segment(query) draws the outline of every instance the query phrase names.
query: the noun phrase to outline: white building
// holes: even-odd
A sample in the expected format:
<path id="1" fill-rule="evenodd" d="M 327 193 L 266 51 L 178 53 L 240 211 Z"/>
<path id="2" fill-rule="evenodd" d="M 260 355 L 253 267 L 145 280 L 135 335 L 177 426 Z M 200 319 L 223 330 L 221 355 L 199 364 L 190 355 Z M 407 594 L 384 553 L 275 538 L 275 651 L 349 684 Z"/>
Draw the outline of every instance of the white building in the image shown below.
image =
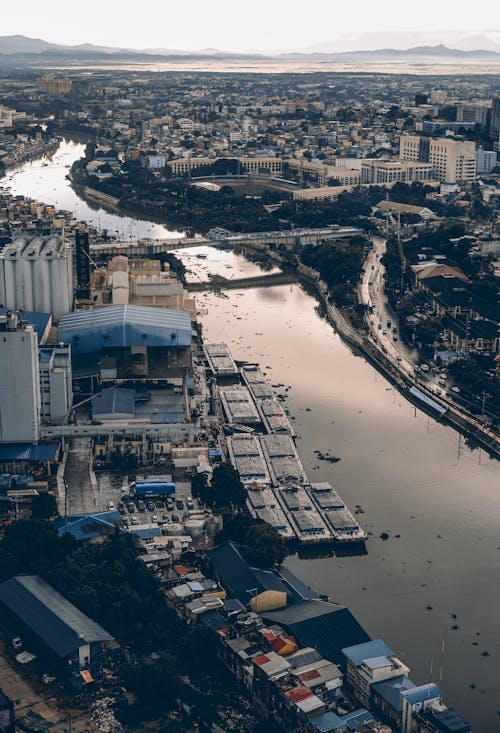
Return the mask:
<path id="1" fill-rule="evenodd" d="M 413 135 L 403 135 L 400 139 L 400 157 L 407 161 L 417 161 L 431 164 L 434 169 L 436 180 L 454 183 L 458 181 L 474 181 L 476 174 L 476 147 L 474 142 L 444 138 L 430 138 Z"/>
<path id="2" fill-rule="evenodd" d="M 22 308 L 28 310 L 49 313 L 56 319 L 71 311 L 73 300 L 73 280 L 72 253 L 70 244 L 60 236 L 34 236 L 25 234 L 15 238 L 11 243 L 6 245 L 0 255 L 0 305 L 10 309 Z"/>
<path id="3" fill-rule="evenodd" d="M 20 321 L 17 313 L 0 315 L 0 442 L 10 442 L 33 443 L 38 441 L 40 436 L 41 403 L 39 373 L 38 338 L 33 326 Z"/>
<path id="4" fill-rule="evenodd" d="M 392 159 L 391 160 L 375 159 L 362 159 L 361 182 L 369 184 L 384 184 L 396 182 L 402 182 L 411 183 L 415 181 L 427 181 L 433 179 L 433 166 L 429 163 L 424 163 L 417 161 L 412 161 Z"/>
<path id="5" fill-rule="evenodd" d="M 496 167 L 497 163 L 497 151 L 489 151 L 478 148 L 476 155 L 476 170 L 478 174 L 489 173 Z"/>

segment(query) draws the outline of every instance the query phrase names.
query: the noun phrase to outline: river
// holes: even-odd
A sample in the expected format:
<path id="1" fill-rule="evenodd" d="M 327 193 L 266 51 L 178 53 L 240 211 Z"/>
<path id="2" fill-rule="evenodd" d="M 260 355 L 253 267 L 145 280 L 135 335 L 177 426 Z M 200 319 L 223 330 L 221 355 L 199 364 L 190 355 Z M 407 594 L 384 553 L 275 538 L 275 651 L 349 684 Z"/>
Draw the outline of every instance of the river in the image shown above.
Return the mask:
<path id="1" fill-rule="evenodd" d="M 441 686 L 447 705 L 457 707 L 479 733 L 500 731 L 500 644 L 499 631 L 500 593 L 500 466 L 481 450 L 470 450 L 456 432 L 415 409 L 362 358 L 354 354 L 318 314 L 315 300 L 298 285 L 227 292 L 223 297 L 210 293 L 197 295 L 206 340 L 226 340 L 236 359 L 259 361 L 272 383 L 289 387 L 287 404 L 298 434 L 298 450 L 311 480 L 332 480 L 353 511 L 358 508 L 360 521 L 370 534 L 366 555 L 287 558 L 287 565 L 315 589 L 348 606 L 373 638 L 382 637 L 411 669 L 410 677 L 418 684 L 433 680 Z M 51 162 L 26 164 L 6 181 L 14 194 L 22 194 L 75 211 L 78 218 L 125 235 L 157 237 L 176 236 L 164 227 L 91 209 L 70 189 L 65 166 L 82 154 L 82 146 L 64 143 Z M 208 272 L 241 277 L 253 274 L 259 268 L 240 254 L 207 248 L 178 251 L 192 279 L 204 279 Z M 315 449 L 341 458 L 335 465 L 317 460 Z"/>

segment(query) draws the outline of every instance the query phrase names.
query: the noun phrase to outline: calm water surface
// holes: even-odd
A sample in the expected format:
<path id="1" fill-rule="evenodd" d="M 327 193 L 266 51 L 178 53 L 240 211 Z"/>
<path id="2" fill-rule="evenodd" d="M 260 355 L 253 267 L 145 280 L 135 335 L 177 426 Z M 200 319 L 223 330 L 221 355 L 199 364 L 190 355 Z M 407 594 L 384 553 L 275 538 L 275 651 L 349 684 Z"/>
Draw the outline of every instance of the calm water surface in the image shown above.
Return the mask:
<path id="1" fill-rule="evenodd" d="M 366 554 L 352 557 L 288 558 L 287 565 L 314 588 L 349 606 L 372 637 L 382 637 L 411 669 L 411 678 L 418 684 L 432 680 L 440 684 L 448 704 L 457 707 L 481 733 L 500 732 L 500 650 L 499 627 L 500 595 L 500 467 L 481 450 L 471 451 L 457 433 L 415 409 L 362 358 L 353 354 L 317 312 L 315 300 L 296 285 L 228 292 L 227 297 L 197 294 L 206 339 L 227 341 L 236 359 L 258 361 L 273 384 L 289 386 L 287 404 L 299 436 L 297 444 L 310 480 L 332 480 L 352 509 L 361 509 L 360 520 L 370 534 Z M 89 209 L 69 188 L 64 166 L 80 155 L 83 147 L 66 144 L 48 167 L 37 163 L 26 166 L 9 182 L 14 191 L 75 211 L 78 217 L 112 230 L 130 229 L 135 236 L 170 236 L 165 228 Z M 204 248 L 178 251 L 193 279 L 204 279 L 209 271 L 232 277 L 253 274 L 259 266 L 232 252 Z M 327 451 L 341 459 L 336 465 L 317 460 L 314 450 Z M 385 531 L 390 537 L 384 541 L 379 536 Z"/>

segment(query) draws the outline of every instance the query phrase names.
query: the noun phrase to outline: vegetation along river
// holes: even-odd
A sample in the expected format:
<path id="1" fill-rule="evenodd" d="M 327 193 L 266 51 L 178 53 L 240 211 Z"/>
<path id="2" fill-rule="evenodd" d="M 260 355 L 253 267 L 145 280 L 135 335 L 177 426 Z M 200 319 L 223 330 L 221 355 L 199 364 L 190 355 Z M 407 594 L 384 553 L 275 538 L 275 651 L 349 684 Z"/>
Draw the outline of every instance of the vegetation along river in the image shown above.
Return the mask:
<path id="1" fill-rule="evenodd" d="M 297 284 L 267 288 L 229 291 L 222 297 L 212 293 L 197 295 L 206 340 L 226 340 L 236 359 L 258 361 L 272 383 L 288 388 L 286 402 L 298 434 L 297 446 L 310 480 L 332 480 L 370 535 L 364 556 L 288 557 L 286 564 L 315 589 L 350 607 L 372 637 L 382 637 L 411 669 L 411 677 L 417 684 L 433 680 L 441 686 L 447 703 L 457 707 L 478 732 L 489 733 L 500 730 L 500 466 L 481 450 L 470 450 L 456 432 L 415 409 L 362 358 L 353 354 L 317 312 L 315 300 Z M 66 167 L 83 154 L 83 146 L 65 142 L 51 161 L 38 161 L 22 167 L 3 182 L 15 192 L 76 212 L 77 217 L 125 238 L 176 236 L 164 227 L 111 214 L 90 207 L 70 188 Z M 240 254 L 204 247 L 197 250 L 181 250 L 178 254 L 188 269 L 188 278 L 205 280 L 209 272 L 231 277 L 252 276 L 258 267 Z M 336 464 L 318 460 L 316 450 L 341 458 Z"/>

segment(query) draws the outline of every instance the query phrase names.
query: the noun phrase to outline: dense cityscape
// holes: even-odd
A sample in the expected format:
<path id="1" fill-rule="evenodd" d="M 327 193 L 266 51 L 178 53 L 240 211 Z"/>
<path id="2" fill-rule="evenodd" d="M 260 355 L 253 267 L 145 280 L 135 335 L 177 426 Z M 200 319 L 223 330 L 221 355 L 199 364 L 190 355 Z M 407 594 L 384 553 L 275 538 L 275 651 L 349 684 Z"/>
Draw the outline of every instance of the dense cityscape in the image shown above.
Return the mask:
<path id="1" fill-rule="evenodd" d="M 473 582 L 497 586 L 498 462 L 500 451 L 500 75 L 337 72 L 227 73 L 68 66 L 49 70 L 24 62 L 0 68 L 0 731 L 176 731 L 327 733 L 494 733 L 500 716 L 497 606 L 474 596 Z M 470 548 L 478 539 L 487 548 L 476 566 L 437 548 L 448 541 Z M 339 371 L 322 359 L 335 348 Z M 425 540 L 426 511 L 436 515 Z M 440 584 L 450 579 L 451 594 L 444 596 Z M 355 403 L 349 375 L 359 381 Z M 416 516 L 421 536 L 411 533 Z"/>

